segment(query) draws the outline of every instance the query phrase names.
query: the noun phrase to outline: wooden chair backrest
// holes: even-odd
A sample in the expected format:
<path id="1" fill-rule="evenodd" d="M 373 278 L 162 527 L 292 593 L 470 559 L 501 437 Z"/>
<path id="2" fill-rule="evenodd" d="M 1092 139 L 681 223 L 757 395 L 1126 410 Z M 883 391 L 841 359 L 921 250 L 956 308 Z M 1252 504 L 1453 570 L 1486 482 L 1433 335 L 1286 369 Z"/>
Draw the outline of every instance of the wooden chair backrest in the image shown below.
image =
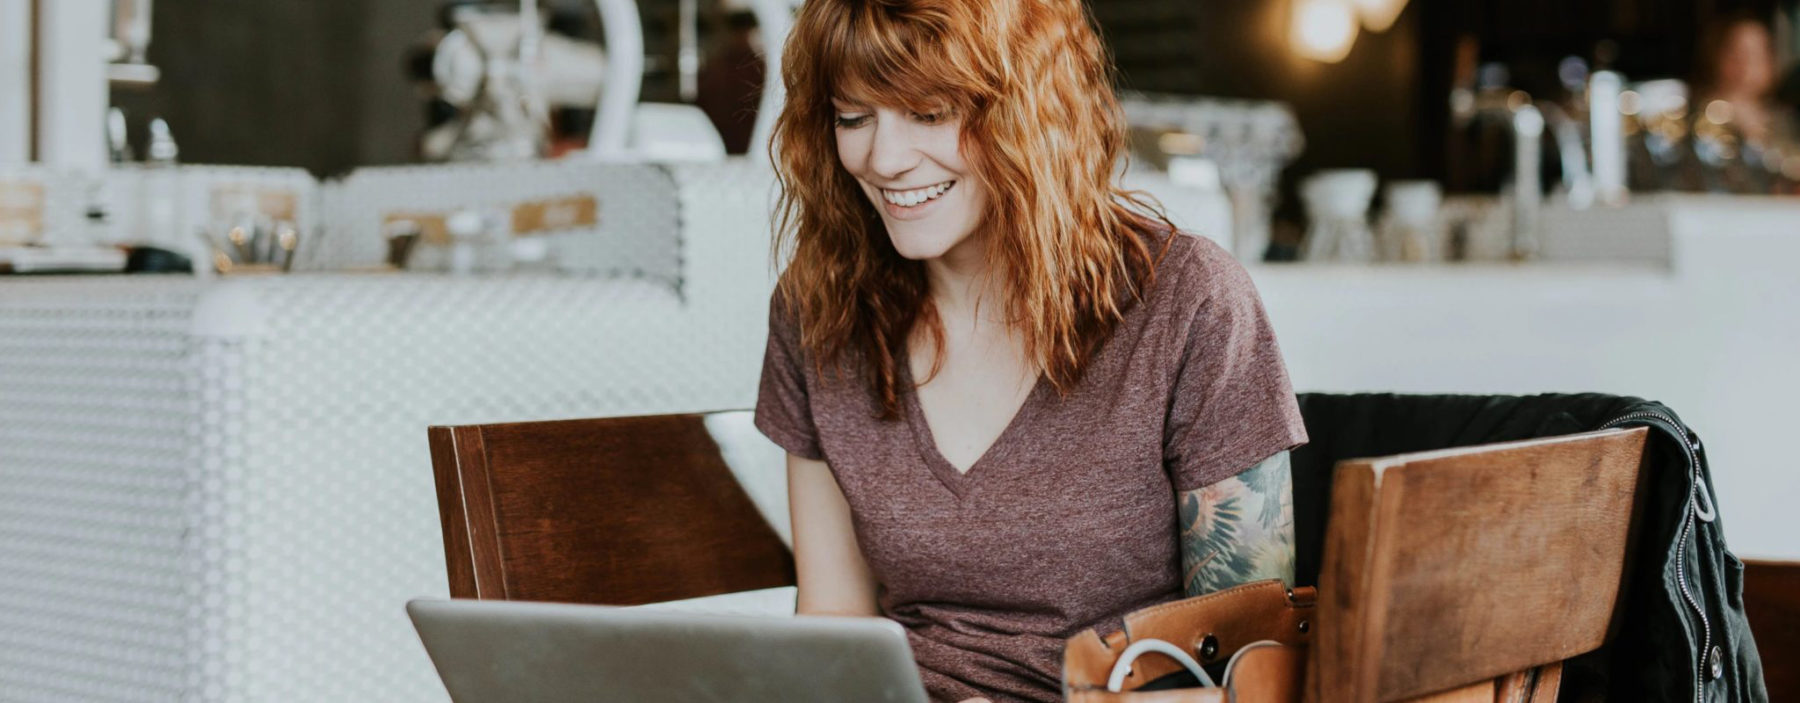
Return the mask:
<path id="1" fill-rule="evenodd" d="M 429 436 L 452 597 L 631 605 L 790 585 L 794 583 L 792 555 L 742 489 L 707 429 L 705 415 L 692 414 L 500 424 L 430 427 Z"/>
<path id="2" fill-rule="evenodd" d="M 1604 643 L 1616 614 L 1636 510 L 1647 429 L 1633 428 L 1338 463 L 1336 470 L 1319 589 L 1319 627 L 1309 663 L 1309 698 L 1326 703 L 1392 701 L 1432 694 L 1552 663 L 1597 649 Z"/>
<path id="3" fill-rule="evenodd" d="M 1747 560 L 1743 583 L 1743 601 L 1746 614 L 1763 666 L 1769 701 L 1800 701 L 1800 561 L 1766 560 Z"/>

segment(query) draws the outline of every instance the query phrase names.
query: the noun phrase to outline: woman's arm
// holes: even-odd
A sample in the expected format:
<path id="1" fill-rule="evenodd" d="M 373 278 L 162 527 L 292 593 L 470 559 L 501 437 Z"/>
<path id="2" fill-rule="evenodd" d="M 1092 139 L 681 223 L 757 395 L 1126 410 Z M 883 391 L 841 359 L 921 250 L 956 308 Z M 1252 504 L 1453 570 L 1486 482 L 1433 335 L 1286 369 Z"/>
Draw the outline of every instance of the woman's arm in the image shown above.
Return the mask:
<path id="1" fill-rule="evenodd" d="M 1283 450 L 1236 476 L 1178 495 L 1184 591 L 1188 596 L 1200 595 L 1259 580 L 1278 578 L 1291 585 L 1294 578 L 1294 528 L 1292 504 L 1292 478 L 1288 452 Z"/>
<path id="2" fill-rule="evenodd" d="M 798 589 L 797 614 L 814 614 L 874 616 L 879 615 L 875 583 L 858 546 L 852 526 L 849 507 L 826 462 L 807 459 L 789 454 L 787 462 L 789 498 Z"/>
<path id="3" fill-rule="evenodd" d="M 825 462 L 807 459 L 789 454 L 787 460 L 791 517 L 798 586 L 797 614 L 879 616 L 875 583 L 857 544 L 850 519 L 850 511 L 839 487 Z M 960 703 L 991 703 L 985 698 L 971 698 Z"/>

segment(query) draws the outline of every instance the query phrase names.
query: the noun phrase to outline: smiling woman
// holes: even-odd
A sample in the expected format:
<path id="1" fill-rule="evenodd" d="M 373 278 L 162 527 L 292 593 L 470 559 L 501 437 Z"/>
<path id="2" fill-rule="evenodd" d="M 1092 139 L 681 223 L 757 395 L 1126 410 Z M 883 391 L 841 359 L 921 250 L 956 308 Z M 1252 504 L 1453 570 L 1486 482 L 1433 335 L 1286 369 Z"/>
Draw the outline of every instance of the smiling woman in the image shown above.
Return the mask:
<path id="1" fill-rule="evenodd" d="M 1116 628 L 1123 613 L 1258 578 L 1291 576 L 1293 547 L 1288 451 L 1306 437 L 1270 327 L 1249 278 L 1230 255 L 1208 241 L 1177 232 L 1158 208 L 1114 181 L 1126 137 L 1105 54 L 1080 0 L 808 0 L 784 53 L 788 99 L 771 148 L 783 192 L 777 254 L 787 264 L 773 299 L 756 425 L 787 452 L 800 612 L 888 616 L 904 625 L 926 688 L 935 700 L 1059 700 L 1063 641 L 1086 627 Z"/>

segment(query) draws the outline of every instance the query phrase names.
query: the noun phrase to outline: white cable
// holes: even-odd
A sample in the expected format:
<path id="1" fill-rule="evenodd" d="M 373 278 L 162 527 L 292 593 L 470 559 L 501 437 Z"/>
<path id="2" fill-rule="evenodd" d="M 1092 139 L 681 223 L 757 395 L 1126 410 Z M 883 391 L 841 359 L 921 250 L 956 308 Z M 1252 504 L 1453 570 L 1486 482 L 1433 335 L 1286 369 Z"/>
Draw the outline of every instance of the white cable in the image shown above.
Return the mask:
<path id="1" fill-rule="evenodd" d="M 1153 651 L 1167 655 L 1174 659 L 1196 677 L 1205 688 L 1218 687 L 1196 660 L 1180 648 L 1166 641 L 1158 639 L 1146 639 L 1134 643 L 1127 647 L 1113 667 L 1108 679 L 1107 691 L 1115 693 L 1120 692 L 1125 678 L 1130 672 L 1132 663 L 1143 653 Z"/>

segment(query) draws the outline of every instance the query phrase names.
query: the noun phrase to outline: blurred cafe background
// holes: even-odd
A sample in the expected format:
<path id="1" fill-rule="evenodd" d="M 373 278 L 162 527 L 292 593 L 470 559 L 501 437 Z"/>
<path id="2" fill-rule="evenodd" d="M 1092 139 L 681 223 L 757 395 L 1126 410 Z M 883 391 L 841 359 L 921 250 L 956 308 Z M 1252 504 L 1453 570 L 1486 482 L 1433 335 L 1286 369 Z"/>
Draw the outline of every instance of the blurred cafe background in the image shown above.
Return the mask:
<path id="1" fill-rule="evenodd" d="M 411 596 L 448 594 L 426 426 L 746 408 L 754 402 L 773 272 L 768 244 L 773 186 L 764 144 L 781 96 L 773 76 L 795 0 L 233 0 L 0 0 L 0 701 L 442 701 L 445 694 L 400 607 Z M 1257 281 L 1298 391 L 1523 393 L 1597 391 L 1662 400 L 1704 436 L 1734 551 L 1752 558 L 1800 561 L 1800 479 L 1790 438 L 1800 381 L 1800 1 L 1769 0 L 1094 0 L 1091 11 L 1116 56 L 1133 152 L 1122 179 L 1165 203 L 1179 224 L 1232 250 Z M 741 457 L 745 490 L 785 536 L 782 457 L 739 417 L 713 429 Z"/>

